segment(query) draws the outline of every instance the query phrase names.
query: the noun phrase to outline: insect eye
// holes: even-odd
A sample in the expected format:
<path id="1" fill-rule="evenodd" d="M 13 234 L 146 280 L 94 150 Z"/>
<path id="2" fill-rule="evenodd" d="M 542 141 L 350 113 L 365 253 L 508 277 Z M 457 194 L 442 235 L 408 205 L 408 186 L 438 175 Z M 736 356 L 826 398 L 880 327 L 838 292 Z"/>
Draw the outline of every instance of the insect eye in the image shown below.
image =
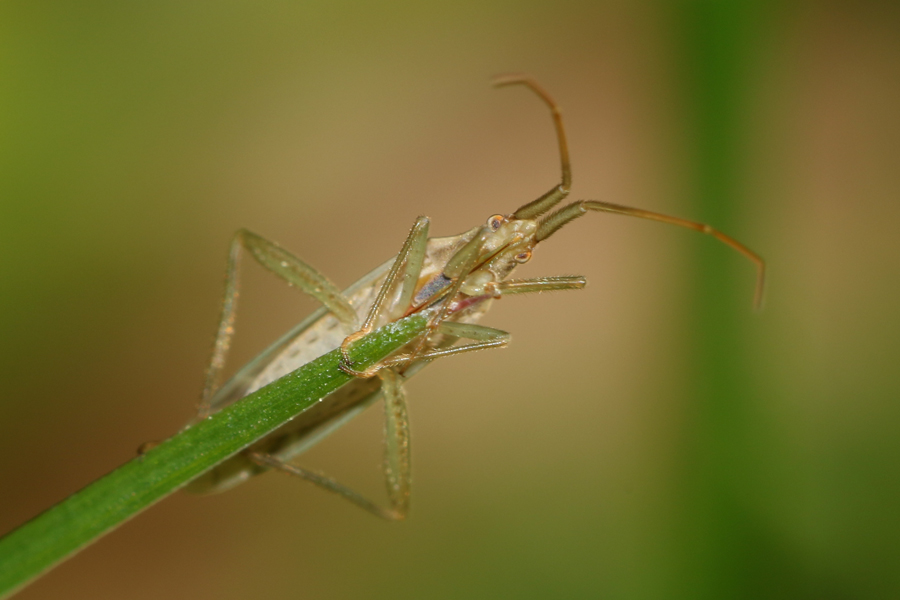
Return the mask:
<path id="1" fill-rule="evenodd" d="M 496 231 L 506 222 L 506 218 L 502 215 L 495 215 L 488 218 L 487 224 L 491 229 L 492 231 Z"/>
<path id="2" fill-rule="evenodd" d="M 526 263 L 531 259 L 532 253 L 531 251 L 527 251 L 517 254 L 515 257 L 516 262 L 521 263 Z"/>

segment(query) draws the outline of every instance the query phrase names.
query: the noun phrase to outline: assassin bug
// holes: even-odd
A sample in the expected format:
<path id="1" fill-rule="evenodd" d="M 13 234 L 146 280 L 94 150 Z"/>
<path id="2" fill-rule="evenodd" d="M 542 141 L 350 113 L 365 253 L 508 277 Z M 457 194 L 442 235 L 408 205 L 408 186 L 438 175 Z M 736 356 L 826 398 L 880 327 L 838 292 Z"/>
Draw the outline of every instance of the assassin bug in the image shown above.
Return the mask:
<path id="1" fill-rule="evenodd" d="M 486 223 L 454 237 L 428 238 L 429 219 L 419 216 L 398 255 L 342 291 L 316 270 L 277 245 L 244 229 L 237 233 L 232 242 L 228 261 L 225 298 L 212 357 L 208 371 L 198 416 L 199 420 L 339 346 L 343 357 L 340 368 L 356 378 L 275 431 L 195 480 L 187 489 L 198 492 L 222 491 L 273 468 L 315 483 L 386 519 L 403 519 L 408 512 L 410 489 L 410 452 L 407 413 L 403 382 L 435 358 L 506 345 L 510 336 L 506 332 L 477 324 L 495 300 L 508 295 L 546 291 L 582 289 L 586 283 L 584 277 L 544 277 L 528 279 L 507 279 L 517 266 L 529 261 L 536 246 L 571 221 L 593 211 L 619 214 L 664 222 L 708 234 L 749 258 L 757 267 L 755 306 L 761 305 L 765 271 L 764 260 L 741 243 L 705 224 L 601 201 L 579 200 L 555 209 L 569 194 L 572 177 L 562 117 L 558 105 L 536 81 L 526 75 L 507 75 L 493 79 L 494 86 L 525 85 L 549 107 L 555 125 L 561 165 L 561 181 L 542 196 L 507 215 L 492 215 Z M 220 386 L 219 380 L 232 337 L 238 293 L 238 263 L 244 250 L 266 268 L 320 302 L 322 306 Z M 332 479 L 297 466 L 292 460 L 380 398 L 384 397 L 386 432 L 384 471 L 391 508 L 378 505 Z M 426 315 L 429 324 L 421 336 L 384 361 L 364 370 L 357 370 L 347 352 L 355 341 L 378 327 L 412 314 Z"/>

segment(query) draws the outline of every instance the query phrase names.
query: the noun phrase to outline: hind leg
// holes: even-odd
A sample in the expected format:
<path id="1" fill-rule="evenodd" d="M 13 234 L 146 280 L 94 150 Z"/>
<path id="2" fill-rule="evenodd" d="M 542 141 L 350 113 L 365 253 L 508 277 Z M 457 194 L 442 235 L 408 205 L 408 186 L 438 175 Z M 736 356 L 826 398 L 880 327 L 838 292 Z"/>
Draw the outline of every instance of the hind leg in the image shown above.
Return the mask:
<path id="1" fill-rule="evenodd" d="M 232 341 L 239 289 L 239 266 L 243 251 L 248 252 L 260 265 L 322 303 L 349 331 L 357 327 L 356 312 L 341 292 L 330 280 L 306 263 L 274 243 L 245 229 L 241 229 L 235 235 L 231 242 L 226 272 L 226 287 L 213 351 L 207 372 L 201 401 L 198 412 L 201 419 L 209 415 L 211 408 L 211 399 L 219 386 L 221 374 Z"/>

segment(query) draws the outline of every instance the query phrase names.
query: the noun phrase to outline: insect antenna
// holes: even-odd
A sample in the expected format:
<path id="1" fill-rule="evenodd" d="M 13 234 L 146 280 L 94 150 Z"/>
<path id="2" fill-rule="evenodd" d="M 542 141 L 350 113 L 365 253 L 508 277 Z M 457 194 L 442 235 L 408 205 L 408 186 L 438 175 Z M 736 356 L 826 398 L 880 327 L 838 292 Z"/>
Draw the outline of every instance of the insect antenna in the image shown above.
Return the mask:
<path id="1" fill-rule="evenodd" d="M 499 75 L 491 80 L 494 87 L 501 87 L 511 85 L 525 85 L 539 96 L 551 110 L 558 141 L 561 167 L 561 183 L 548 191 L 537 199 L 522 206 L 512 215 L 518 219 L 533 219 L 545 213 L 565 198 L 569 193 L 572 181 L 571 168 L 565 132 L 560 108 L 547 91 L 529 76 L 521 74 Z"/>
<path id="2" fill-rule="evenodd" d="M 765 283 L 765 262 L 760 256 L 738 241 L 706 224 L 645 210 L 599 201 L 582 200 L 574 202 L 548 215 L 541 220 L 534 238 L 538 242 L 547 238 L 571 221 L 584 215 L 589 211 L 606 212 L 657 221 L 690 229 L 709 235 L 732 248 L 753 262 L 757 268 L 757 279 L 754 300 L 755 310 L 761 308 Z"/>

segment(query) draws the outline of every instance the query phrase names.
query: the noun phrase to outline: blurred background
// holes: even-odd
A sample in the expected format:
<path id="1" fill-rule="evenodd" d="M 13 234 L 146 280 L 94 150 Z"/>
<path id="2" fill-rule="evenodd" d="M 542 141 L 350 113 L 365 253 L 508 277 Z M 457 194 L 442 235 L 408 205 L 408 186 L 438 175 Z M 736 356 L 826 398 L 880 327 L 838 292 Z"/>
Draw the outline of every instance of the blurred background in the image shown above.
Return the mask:
<path id="1" fill-rule="evenodd" d="M 577 198 L 601 199 L 709 222 L 763 254 L 771 269 L 765 310 L 752 312 L 753 267 L 736 253 L 702 235 L 646 221 L 596 214 L 572 224 L 539 249 L 523 276 L 584 274 L 590 283 L 584 292 L 507 299 L 498 303 L 486 323 L 513 332 L 510 348 L 437 362 L 409 383 L 414 469 L 413 512 L 407 523 L 387 524 L 310 485 L 272 474 L 219 496 L 173 495 L 57 568 L 19 595 L 25 598 L 790 598 L 900 598 L 900 376 L 900 202 L 900 5 L 874 1 L 749 1 L 357 3 L 339 1 L 0 3 L 0 533 L 6 532 L 134 456 L 138 444 L 174 434 L 194 413 L 218 315 L 227 244 L 240 226 L 279 242 L 345 287 L 396 252 L 417 214 L 429 215 L 434 236 L 456 234 L 534 198 L 559 180 L 551 117 L 526 89 L 490 90 L 490 75 L 525 70 L 541 80 L 565 109 Z M 248 262 L 232 367 L 247 361 L 315 305 Z M 376 408 L 310 452 L 302 462 L 381 499 L 381 410 Z"/>

